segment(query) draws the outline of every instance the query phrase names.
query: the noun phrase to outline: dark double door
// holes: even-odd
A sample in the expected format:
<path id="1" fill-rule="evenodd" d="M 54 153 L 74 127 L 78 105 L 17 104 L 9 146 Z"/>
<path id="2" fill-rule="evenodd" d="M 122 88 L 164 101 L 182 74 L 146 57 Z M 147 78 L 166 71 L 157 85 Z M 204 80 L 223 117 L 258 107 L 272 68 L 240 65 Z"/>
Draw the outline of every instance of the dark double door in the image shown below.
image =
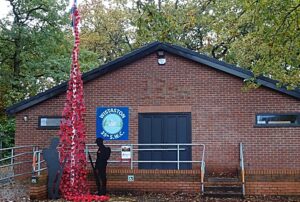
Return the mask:
<path id="1" fill-rule="evenodd" d="M 138 140 L 139 144 L 164 144 L 191 143 L 191 113 L 143 113 L 139 115 L 139 131 Z M 146 149 L 146 151 L 139 150 L 139 160 L 146 161 L 177 161 L 177 150 L 169 150 L 178 148 L 175 146 L 165 146 L 159 147 L 167 150 L 164 151 L 154 150 L 159 148 L 158 146 L 139 146 L 139 149 Z M 139 169 L 177 169 L 177 163 L 155 163 L 139 163 Z M 179 157 L 181 161 L 191 161 L 191 146 L 181 146 L 180 156 Z M 180 169 L 191 169 L 191 163 L 180 163 Z"/>

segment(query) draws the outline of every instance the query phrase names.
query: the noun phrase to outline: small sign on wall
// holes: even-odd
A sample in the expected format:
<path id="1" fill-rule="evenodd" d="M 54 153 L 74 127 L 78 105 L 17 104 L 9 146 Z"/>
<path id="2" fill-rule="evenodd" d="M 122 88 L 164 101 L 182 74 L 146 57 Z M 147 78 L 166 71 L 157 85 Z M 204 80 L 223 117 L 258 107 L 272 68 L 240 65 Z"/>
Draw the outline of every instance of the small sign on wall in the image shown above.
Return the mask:
<path id="1" fill-rule="evenodd" d="M 134 182 L 134 175 L 128 175 L 128 182 Z"/>
<path id="2" fill-rule="evenodd" d="M 121 146 L 121 159 L 123 160 L 127 160 L 131 159 L 131 150 L 132 150 L 131 146 Z"/>
<path id="3" fill-rule="evenodd" d="M 105 140 L 128 140 L 129 116 L 129 111 L 128 107 L 98 107 L 96 113 L 96 138 L 100 137 L 104 139 Z"/>

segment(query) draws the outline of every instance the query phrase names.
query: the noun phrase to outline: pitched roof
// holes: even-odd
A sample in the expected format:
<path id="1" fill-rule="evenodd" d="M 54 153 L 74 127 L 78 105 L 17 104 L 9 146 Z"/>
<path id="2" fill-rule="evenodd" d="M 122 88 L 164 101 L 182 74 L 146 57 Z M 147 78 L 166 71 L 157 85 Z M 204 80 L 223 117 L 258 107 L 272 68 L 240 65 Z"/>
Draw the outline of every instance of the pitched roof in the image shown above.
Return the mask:
<path id="1" fill-rule="evenodd" d="M 238 67 L 224 62 L 190 50 L 182 47 L 166 43 L 154 42 L 149 44 L 106 64 L 105 64 L 82 75 L 83 82 L 87 82 L 99 77 L 107 73 L 118 69 L 126 65 L 142 58 L 146 56 L 159 50 L 162 50 L 175 55 L 180 56 L 198 63 L 206 65 L 210 67 L 244 79 L 248 79 L 253 77 L 253 73 L 251 71 L 244 69 Z M 6 109 L 7 114 L 12 115 L 35 105 L 51 98 L 67 90 L 67 81 L 44 92 L 38 94 L 28 99 L 22 101 L 11 106 Z M 256 78 L 257 83 L 261 85 L 282 93 L 286 94 L 300 100 L 300 89 L 288 90 L 283 87 L 278 88 L 276 85 L 279 82 L 266 77 L 260 76 Z"/>

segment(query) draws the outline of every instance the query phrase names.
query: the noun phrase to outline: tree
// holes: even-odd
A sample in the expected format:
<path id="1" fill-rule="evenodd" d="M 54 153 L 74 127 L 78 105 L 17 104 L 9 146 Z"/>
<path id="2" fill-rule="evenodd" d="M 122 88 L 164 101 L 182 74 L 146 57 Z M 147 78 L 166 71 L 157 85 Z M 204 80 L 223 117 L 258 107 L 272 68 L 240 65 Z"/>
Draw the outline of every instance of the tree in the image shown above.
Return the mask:
<path id="1" fill-rule="evenodd" d="M 6 117 L 1 117 L 0 123 L 0 149 L 2 148 L 6 148 L 12 146 L 14 142 L 15 124 L 15 123 L 14 119 L 6 119 Z M 1 152 L 0 150 L 0 159 L 4 157 L 5 157 L 10 154 L 10 151 L 5 151 Z M 3 161 L 2 163 L 4 163 Z"/>
<path id="2" fill-rule="evenodd" d="M 206 47 L 207 38 L 209 35 L 210 30 L 209 23 L 209 11 L 212 0 L 207 0 L 199 1 L 195 0 L 187 1 L 172 1 L 170 0 L 154 2 L 156 1 L 143 1 L 139 0 L 136 6 L 137 12 L 136 18 L 132 19 L 133 23 L 137 28 L 137 33 L 136 44 L 143 44 L 146 42 L 158 41 L 167 42 L 180 45 L 196 51 L 207 52 Z"/>
<path id="3" fill-rule="evenodd" d="M 9 81 L 4 84 L 10 91 L 6 96 L 6 100 L 11 103 L 5 103 L 6 105 L 25 98 L 52 86 L 55 81 L 63 79 L 66 71 L 66 65 L 70 61 L 66 60 L 66 53 L 68 53 L 68 44 L 62 29 L 66 24 L 66 15 L 60 14 L 66 7 L 66 2 L 62 1 L 58 2 L 53 0 L 52 1 L 26 0 L 7 0 L 10 4 L 12 11 L 7 18 L 0 20 L 1 44 L 1 61 L 0 65 L 1 71 L 1 81 Z M 52 75 L 52 71 L 60 72 L 61 74 Z"/>
<path id="4" fill-rule="evenodd" d="M 177 44 L 227 62 L 253 71 L 255 76 L 251 81 L 255 81 L 256 77 L 263 75 L 277 80 L 288 88 L 294 88 L 299 86 L 300 76 L 299 71 L 299 13 L 300 7 L 298 1 L 294 0 L 284 2 L 279 0 L 269 1 L 232 0 L 226 1 L 204 0 L 160 0 L 156 1 L 150 0 L 111 0 L 109 5 L 102 0 L 89 0 L 83 7 L 83 36 L 82 40 L 85 48 L 99 54 L 99 60 L 101 64 L 109 61 L 147 43 L 154 41 L 159 41 Z"/>
<path id="5" fill-rule="evenodd" d="M 98 55 L 98 64 L 102 64 L 111 61 L 116 58 L 121 56 L 133 50 L 132 44 L 134 39 L 134 32 L 133 28 L 130 24 L 131 10 L 127 5 L 127 1 L 113 0 L 108 2 L 110 4 L 104 4 L 102 0 L 86 0 L 80 5 L 80 9 L 82 14 L 81 39 L 83 48 L 95 53 Z"/>
<path id="6" fill-rule="evenodd" d="M 62 12 L 66 7 L 66 1 L 27 0 L 7 0 L 12 10 L 6 18 L 0 20 L 0 111 L 0 124 L 4 129 L 7 124 L 7 119 L 4 113 L 4 108 L 16 102 L 26 98 L 53 86 L 58 81 L 63 80 L 68 69 L 66 67 L 69 60 L 66 54 L 70 51 L 67 49 L 68 43 L 64 36 L 63 28 L 67 22 L 66 17 Z M 57 74 L 52 74 L 52 72 L 57 72 Z"/>
<path id="7" fill-rule="evenodd" d="M 222 44 L 227 49 L 225 54 L 218 58 L 251 70 L 257 76 L 263 75 L 274 79 L 280 81 L 279 85 L 284 85 L 288 88 L 292 88 L 299 87 L 300 79 L 300 17 L 300 2 L 295 0 L 287 1 L 274 0 L 276 1 L 259 1 L 238 0 L 220 1 L 213 11 L 214 15 L 213 30 L 216 34 L 216 39 L 215 44 Z"/>
<path id="8" fill-rule="evenodd" d="M 5 108 L 20 100 L 25 99 L 38 93 L 46 90 L 66 80 L 67 80 L 70 68 L 71 58 L 70 59 L 72 43 L 71 40 L 70 22 L 66 10 L 67 0 L 7 0 L 12 10 L 5 19 L 0 19 L 0 123 L 3 127 L 6 125 Z M 97 56 L 93 53 L 87 50 L 83 50 L 80 58 L 83 62 L 82 69 L 86 72 L 97 65 L 96 60 Z"/>

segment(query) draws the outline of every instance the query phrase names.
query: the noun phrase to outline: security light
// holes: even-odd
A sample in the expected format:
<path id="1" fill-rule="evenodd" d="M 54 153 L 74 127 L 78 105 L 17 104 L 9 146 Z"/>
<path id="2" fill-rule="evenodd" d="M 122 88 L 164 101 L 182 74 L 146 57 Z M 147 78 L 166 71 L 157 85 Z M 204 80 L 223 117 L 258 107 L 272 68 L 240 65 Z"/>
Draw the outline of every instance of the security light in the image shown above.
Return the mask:
<path id="1" fill-rule="evenodd" d="M 28 120 L 28 115 L 25 115 L 23 118 L 23 119 L 26 123 Z"/>
<path id="2" fill-rule="evenodd" d="M 158 52 L 157 50 L 158 62 L 159 65 L 164 65 L 166 63 L 166 59 L 165 56 L 164 51 L 160 50 Z"/>

